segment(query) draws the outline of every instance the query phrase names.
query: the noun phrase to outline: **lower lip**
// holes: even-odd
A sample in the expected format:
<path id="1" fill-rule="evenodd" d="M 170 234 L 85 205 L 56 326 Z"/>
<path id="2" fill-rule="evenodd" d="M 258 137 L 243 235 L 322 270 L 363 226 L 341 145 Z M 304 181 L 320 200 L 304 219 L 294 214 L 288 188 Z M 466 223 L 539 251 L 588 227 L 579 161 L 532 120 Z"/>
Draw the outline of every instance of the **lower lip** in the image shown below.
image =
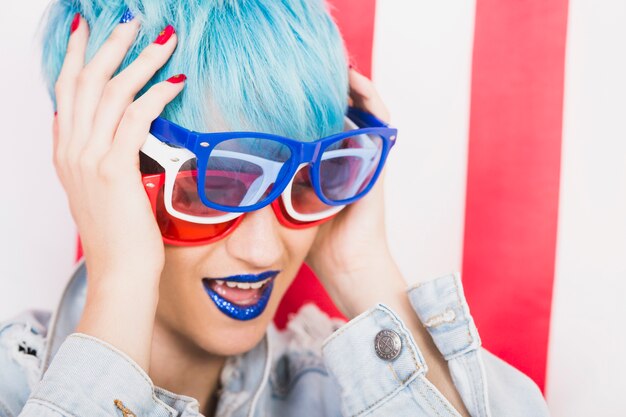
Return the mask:
<path id="1" fill-rule="evenodd" d="M 262 292 L 257 302 L 254 304 L 242 306 L 225 299 L 212 289 L 206 280 L 203 280 L 203 286 L 206 292 L 221 312 L 233 319 L 244 321 L 253 319 L 262 314 L 266 307 L 272 291 L 275 278 L 272 278 L 263 288 Z"/>

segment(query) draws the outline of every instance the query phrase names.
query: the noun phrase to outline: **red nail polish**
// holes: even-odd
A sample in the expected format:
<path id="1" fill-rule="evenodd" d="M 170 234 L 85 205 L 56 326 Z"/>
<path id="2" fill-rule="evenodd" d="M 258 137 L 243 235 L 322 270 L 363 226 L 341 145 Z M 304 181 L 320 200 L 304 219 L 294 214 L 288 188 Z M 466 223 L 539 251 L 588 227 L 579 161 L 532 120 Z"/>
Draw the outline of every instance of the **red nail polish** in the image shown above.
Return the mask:
<path id="1" fill-rule="evenodd" d="M 179 74 L 171 77 L 166 80 L 167 81 L 174 84 L 180 83 L 185 81 L 187 78 L 185 74 Z"/>
<path id="2" fill-rule="evenodd" d="M 58 116 L 57 115 L 57 111 L 54 112 L 54 117 Z"/>
<path id="3" fill-rule="evenodd" d="M 75 14 L 70 27 L 70 34 L 74 32 L 79 26 L 80 22 L 80 13 L 77 13 Z"/>
<path id="4" fill-rule="evenodd" d="M 169 25 L 168 25 L 161 31 L 155 40 L 154 43 L 162 45 L 166 43 L 170 38 L 173 33 L 175 33 L 173 26 Z"/>

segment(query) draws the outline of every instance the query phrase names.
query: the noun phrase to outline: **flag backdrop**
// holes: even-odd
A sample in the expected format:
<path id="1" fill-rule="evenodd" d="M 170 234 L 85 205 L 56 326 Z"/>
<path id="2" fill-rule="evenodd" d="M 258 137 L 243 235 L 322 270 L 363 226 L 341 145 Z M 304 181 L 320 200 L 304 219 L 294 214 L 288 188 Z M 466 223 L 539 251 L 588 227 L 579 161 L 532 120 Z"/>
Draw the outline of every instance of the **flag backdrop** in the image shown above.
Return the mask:
<path id="1" fill-rule="evenodd" d="M 530 376 L 543 391 L 554 416 L 625 416 L 622 375 L 626 374 L 626 336 L 622 330 L 626 312 L 626 98 L 626 2 L 622 0 L 527 0 L 519 1 L 475 0 L 446 2 L 386 0 L 332 0 L 332 12 L 342 31 L 353 63 L 361 72 L 373 77 L 399 129 L 399 144 L 390 158 L 386 181 L 387 219 L 392 250 L 408 282 L 430 279 L 454 270 L 461 271 L 468 300 L 485 347 Z M 0 254 L 0 319 L 24 308 L 54 308 L 74 259 L 74 231 L 62 191 L 51 166 L 49 125 L 31 122 L 51 119 L 51 111 L 41 84 L 29 82 L 38 77 L 38 46 L 33 34 L 47 1 L 41 0 L 22 4 L 11 2 L 0 16 L 0 54 L 15 66 L 0 66 L 1 92 L 0 114 L 6 142 L 13 146 L 0 167 L 2 178 L 12 178 L 20 171 L 22 181 L 6 182 L 0 227 L 4 234 Z M 278 312 L 276 324 L 283 327 L 289 315 L 304 302 L 314 300 L 334 316 L 339 314 L 305 265 Z"/>

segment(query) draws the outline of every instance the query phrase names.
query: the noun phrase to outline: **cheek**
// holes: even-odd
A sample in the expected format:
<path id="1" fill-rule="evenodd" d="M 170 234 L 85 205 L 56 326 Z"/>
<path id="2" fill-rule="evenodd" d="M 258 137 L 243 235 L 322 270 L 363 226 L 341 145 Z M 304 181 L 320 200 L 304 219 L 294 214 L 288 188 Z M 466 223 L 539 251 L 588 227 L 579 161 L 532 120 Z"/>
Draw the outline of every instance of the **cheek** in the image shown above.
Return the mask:
<path id="1" fill-rule="evenodd" d="M 283 228 L 282 235 L 282 239 L 286 250 L 285 261 L 281 275 L 281 279 L 276 282 L 272 297 L 271 307 L 271 315 L 273 316 L 281 300 L 294 280 L 315 240 L 318 232 L 319 226 L 302 229 L 289 229 Z"/>
<path id="2" fill-rule="evenodd" d="M 301 263 L 304 259 L 313 245 L 319 229 L 319 226 L 309 227 L 311 228 L 297 229 L 291 229 L 283 228 L 282 235 L 283 241 L 288 253 L 289 258 L 289 263 Z"/>
<path id="3" fill-rule="evenodd" d="M 198 319 L 198 312 L 201 316 L 205 296 L 201 284 L 201 277 L 197 271 L 197 266 L 200 260 L 210 256 L 212 248 L 207 246 L 187 247 L 165 245 L 165 266 L 162 273 L 159 288 L 159 300 L 157 314 L 157 319 L 167 323 L 172 327 L 185 328 L 185 322 Z"/>

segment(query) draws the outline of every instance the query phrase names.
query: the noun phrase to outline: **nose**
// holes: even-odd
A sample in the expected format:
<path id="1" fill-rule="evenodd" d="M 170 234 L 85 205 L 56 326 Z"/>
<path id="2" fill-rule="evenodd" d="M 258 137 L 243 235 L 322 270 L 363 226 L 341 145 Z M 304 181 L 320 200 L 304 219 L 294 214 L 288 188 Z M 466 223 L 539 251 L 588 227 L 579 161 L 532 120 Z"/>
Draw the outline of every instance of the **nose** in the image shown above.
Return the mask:
<path id="1" fill-rule="evenodd" d="M 261 209 L 247 213 L 242 221 L 227 239 L 226 244 L 226 250 L 230 256 L 248 264 L 252 269 L 265 269 L 276 267 L 285 250 L 285 247 L 281 239 L 279 231 L 280 226 L 270 205 Z"/>

